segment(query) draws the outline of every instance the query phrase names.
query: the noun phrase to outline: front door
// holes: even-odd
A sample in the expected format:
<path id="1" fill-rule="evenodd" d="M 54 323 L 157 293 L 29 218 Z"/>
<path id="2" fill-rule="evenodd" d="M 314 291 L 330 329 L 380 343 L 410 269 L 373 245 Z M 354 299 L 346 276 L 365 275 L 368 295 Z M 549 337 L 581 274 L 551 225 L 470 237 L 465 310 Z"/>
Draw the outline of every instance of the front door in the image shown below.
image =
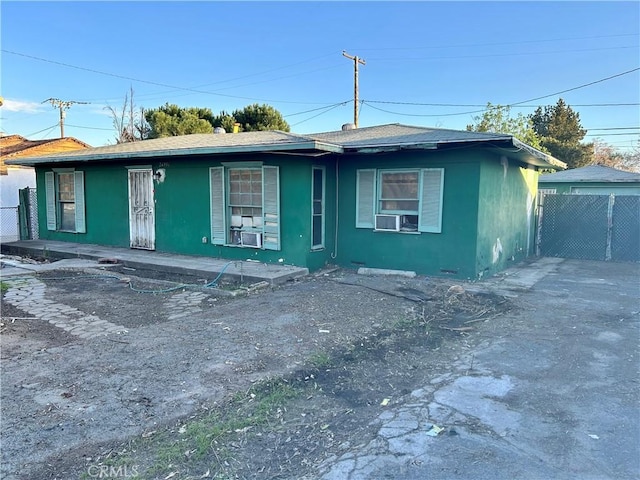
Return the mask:
<path id="1" fill-rule="evenodd" d="M 153 250 L 155 249 L 155 226 L 153 173 L 152 169 L 129 169 L 128 173 L 129 177 L 129 208 L 130 230 L 130 247 L 135 248 Z"/>

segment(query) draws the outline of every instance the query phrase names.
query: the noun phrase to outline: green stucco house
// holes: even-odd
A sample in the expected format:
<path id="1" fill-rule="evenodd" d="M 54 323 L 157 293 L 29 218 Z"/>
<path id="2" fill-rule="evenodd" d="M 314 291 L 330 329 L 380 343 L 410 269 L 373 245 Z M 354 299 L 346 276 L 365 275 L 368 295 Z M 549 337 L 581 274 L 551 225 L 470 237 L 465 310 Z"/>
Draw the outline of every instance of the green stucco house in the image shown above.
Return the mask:
<path id="1" fill-rule="evenodd" d="M 36 167 L 40 239 L 98 244 L 231 259 L 252 259 L 263 262 L 292 264 L 315 270 L 327 264 L 412 271 L 417 273 L 475 279 L 492 274 L 532 254 L 534 245 L 534 211 L 539 169 L 564 168 L 563 163 L 520 142 L 511 135 L 449 130 L 391 124 L 373 127 L 300 135 L 274 131 L 237 133 L 201 134 L 141 141 L 21 160 L 20 164 Z"/>
<path id="2" fill-rule="evenodd" d="M 544 193 L 555 194 L 575 194 L 598 195 L 640 195 L 640 173 L 629 172 L 601 165 L 591 165 L 584 167 L 576 168 L 554 173 L 541 175 L 539 182 L 539 190 Z"/>

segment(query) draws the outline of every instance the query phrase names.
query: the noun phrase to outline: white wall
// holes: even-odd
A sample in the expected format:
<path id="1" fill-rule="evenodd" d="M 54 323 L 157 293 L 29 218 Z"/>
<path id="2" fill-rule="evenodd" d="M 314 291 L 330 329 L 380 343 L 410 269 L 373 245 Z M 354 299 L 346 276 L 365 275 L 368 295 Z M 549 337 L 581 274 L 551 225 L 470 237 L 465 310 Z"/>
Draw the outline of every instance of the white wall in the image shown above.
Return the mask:
<path id="1" fill-rule="evenodd" d="M 31 168 L 16 168 L 8 167 L 8 175 L 0 175 L 0 207 L 13 207 L 17 206 L 19 202 L 18 197 L 18 190 L 27 187 L 35 188 L 36 184 L 35 170 Z"/>
<path id="2" fill-rule="evenodd" d="M 0 216 L 0 243 L 11 242 L 19 239 L 19 234 L 17 222 L 17 209 L 12 207 L 18 207 L 19 201 L 18 190 L 28 187 L 35 188 L 36 184 L 35 170 L 30 168 L 16 168 L 8 167 L 7 171 L 7 175 L 0 175 Z"/>

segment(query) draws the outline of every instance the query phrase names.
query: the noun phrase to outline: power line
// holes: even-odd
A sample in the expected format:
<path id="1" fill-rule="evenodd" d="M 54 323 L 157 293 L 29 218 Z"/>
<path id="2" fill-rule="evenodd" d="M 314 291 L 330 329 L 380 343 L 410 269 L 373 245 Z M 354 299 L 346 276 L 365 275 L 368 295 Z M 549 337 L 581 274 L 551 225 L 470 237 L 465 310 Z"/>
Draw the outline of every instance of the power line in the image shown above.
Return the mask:
<path id="1" fill-rule="evenodd" d="M 264 80 L 241 84 L 235 85 L 230 86 L 217 89 L 216 92 L 221 90 L 225 90 L 249 86 L 266 83 L 280 80 L 288 78 L 297 77 L 302 75 L 306 75 L 317 72 L 326 70 L 335 69 L 339 67 L 337 64 L 311 70 L 309 70 L 302 72 L 294 73 L 287 75 L 272 78 Z"/>
<path id="2" fill-rule="evenodd" d="M 597 131 L 616 130 L 640 130 L 640 127 L 610 127 L 606 128 L 590 128 L 586 130 L 593 131 Z"/>
<path id="3" fill-rule="evenodd" d="M 635 144 L 629 145 L 629 142 L 606 142 L 608 145 L 615 146 L 616 149 L 625 149 L 623 148 L 630 149 L 636 149 L 640 148 L 640 142 L 635 141 Z"/>
<path id="4" fill-rule="evenodd" d="M 50 129 L 43 134 L 41 135 L 41 139 L 43 139 L 51 132 L 55 129 L 57 125 L 50 128 Z"/>
<path id="5" fill-rule="evenodd" d="M 339 68 L 338 64 L 312 70 L 271 78 L 264 80 L 241 84 L 236 84 L 231 86 L 219 88 L 215 92 L 254 85 L 267 83 L 289 78 L 305 75 L 321 71 Z M 195 92 L 190 91 L 185 93 L 179 94 L 174 93 L 175 89 L 166 91 L 136 95 L 137 98 L 145 97 L 145 99 L 150 99 L 154 97 L 166 98 L 166 94 L 172 94 L 173 99 L 174 97 L 191 95 Z M 242 77 L 237 78 L 244 78 L 254 76 L 259 74 L 253 74 Z M 309 102 L 289 102 L 292 103 L 309 104 Z M 199 88 L 210 84 L 195 86 L 194 88 Z M 231 80 L 225 80 L 217 83 L 225 83 Z M 106 100 L 107 104 L 110 100 Z M 312 105 L 315 102 L 311 102 Z"/>
<path id="6" fill-rule="evenodd" d="M 520 106 L 527 103 L 546 98 L 573 91 L 600 83 L 625 75 L 638 71 L 640 67 L 639 67 L 591 82 L 574 87 L 550 94 L 522 101 L 509 104 L 503 106 L 507 107 Z M 383 112 L 398 115 L 417 117 L 441 117 L 462 115 L 466 115 L 485 112 L 487 109 L 463 112 L 440 114 L 413 114 L 397 112 L 394 112 L 373 106 L 369 101 L 363 101 L 363 103 L 367 103 L 370 107 Z"/>
<path id="7" fill-rule="evenodd" d="M 586 136 L 596 136 L 600 137 L 609 136 L 625 136 L 637 135 L 640 139 L 640 132 L 636 133 L 614 133 L 596 134 L 592 134 L 588 133 L 584 135 Z"/>
<path id="8" fill-rule="evenodd" d="M 610 38 L 623 37 L 638 37 L 638 32 L 632 33 L 596 36 L 578 37 L 570 37 L 550 39 L 546 39 L 526 40 L 514 42 L 504 42 L 482 43 L 447 45 L 432 45 L 425 47 L 391 47 L 371 49 L 359 49 L 362 51 L 386 51 L 409 50 L 441 49 L 446 48 L 460 48 L 469 47 L 498 46 L 515 45 L 537 43 L 547 43 L 551 42 L 555 43 L 562 41 L 584 40 Z"/>
<path id="9" fill-rule="evenodd" d="M 109 128 L 91 127 L 83 126 L 67 124 L 68 127 L 96 130 L 111 131 L 113 130 L 113 128 Z"/>
<path id="10" fill-rule="evenodd" d="M 391 114 L 395 115 L 415 117 L 441 117 L 452 116 L 465 115 L 485 112 L 486 109 L 463 112 L 452 113 L 440 114 L 412 114 L 408 113 L 396 112 L 380 108 L 373 105 L 369 101 L 363 100 L 362 103 L 368 105 L 369 107 L 382 112 Z"/>
<path id="11" fill-rule="evenodd" d="M 31 137 L 45 131 L 46 130 L 51 130 L 59 125 L 57 124 L 52 125 L 54 126 L 48 127 L 47 127 L 41 130 L 27 135 L 27 137 Z"/>
<path id="12" fill-rule="evenodd" d="M 344 102 L 342 103 L 336 104 L 332 106 L 327 108 L 326 111 L 322 112 L 319 113 L 304 120 L 298 122 L 290 126 L 292 126 L 293 127 L 317 117 L 327 113 L 332 110 L 340 106 L 345 104 L 349 102 Z"/>
<path id="13" fill-rule="evenodd" d="M 617 74 L 601 79 L 564 90 L 547 95 L 542 96 L 530 99 L 523 101 L 510 104 L 509 106 L 517 105 L 542 99 L 558 95 L 590 86 L 622 76 L 638 71 L 640 67 Z"/>
<path id="14" fill-rule="evenodd" d="M 483 58 L 500 57 L 523 56 L 558 54 L 599 51 L 629 49 L 638 49 L 637 45 L 631 46 L 605 47 L 598 48 L 584 49 L 557 50 L 553 51 L 523 52 L 503 53 L 480 54 L 474 55 L 449 55 L 441 56 L 419 57 L 395 57 L 391 58 L 379 57 L 374 57 L 370 60 L 383 61 L 416 61 L 423 60 L 462 59 Z"/>
<path id="15" fill-rule="evenodd" d="M 401 105 L 422 106 L 458 107 L 486 107 L 486 104 L 464 104 L 442 103 L 432 103 L 410 102 L 391 101 L 371 100 L 367 100 L 368 103 Z M 640 103 L 594 103 L 592 104 L 572 104 L 572 106 L 579 107 L 595 107 L 640 106 Z M 519 108 L 532 108 L 540 106 L 539 104 L 528 105 L 522 104 L 517 105 L 510 105 Z"/>
<path id="16" fill-rule="evenodd" d="M 312 62 L 319 59 L 329 57 L 335 55 L 333 53 L 326 54 L 310 58 L 310 59 L 283 66 L 270 69 L 262 71 L 229 79 L 211 83 L 198 85 L 194 88 L 199 88 L 218 84 L 223 83 L 227 83 L 264 74 L 286 69 L 292 67 Z"/>
<path id="17" fill-rule="evenodd" d="M 201 94 L 256 101 L 260 101 L 272 103 L 306 104 L 318 104 L 318 102 L 296 102 L 285 100 L 273 100 L 250 97 L 239 96 L 206 91 L 193 88 L 183 87 L 147 80 L 102 71 L 47 59 L 10 50 L 4 49 L 0 50 L 6 53 L 36 60 L 92 73 L 148 84 L 176 90 L 181 90 Z"/>
<path id="18" fill-rule="evenodd" d="M 337 106 L 344 105 L 350 102 L 350 100 L 346 100 L 348 101 L 339 102 L 321 107 L 313 109 L 295 113 L 290 114 L 286 115 L 283 115 L 283 117 L 289 117 L 303 114 L 325 109 L 328 108 Z"/>

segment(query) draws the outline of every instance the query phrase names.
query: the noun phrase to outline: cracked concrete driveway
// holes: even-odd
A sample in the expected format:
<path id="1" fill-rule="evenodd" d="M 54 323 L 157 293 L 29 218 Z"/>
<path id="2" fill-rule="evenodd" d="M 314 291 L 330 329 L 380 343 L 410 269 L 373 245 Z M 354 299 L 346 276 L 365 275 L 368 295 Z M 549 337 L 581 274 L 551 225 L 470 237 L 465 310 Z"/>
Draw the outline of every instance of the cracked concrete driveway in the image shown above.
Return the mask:
<path id="1" fill-rule="evenodd" d="M 639 339 L 640 285 L 638 265 L 575 261 L 567 260 L 553 268 L 528 291 L 520 294 L 520 312 L 495 324 L 483 342 L 452 365 L 452 371 L 416 388 L 402 403 L 381 413 L 374 422 L 378 427 L 377 435 L 359 448 L 327 460 L 320 471 L 322 479 L 527 479 L 640 479 Z M 443 429 L 436 437 L 428 435 L 434 425 Z"/>

